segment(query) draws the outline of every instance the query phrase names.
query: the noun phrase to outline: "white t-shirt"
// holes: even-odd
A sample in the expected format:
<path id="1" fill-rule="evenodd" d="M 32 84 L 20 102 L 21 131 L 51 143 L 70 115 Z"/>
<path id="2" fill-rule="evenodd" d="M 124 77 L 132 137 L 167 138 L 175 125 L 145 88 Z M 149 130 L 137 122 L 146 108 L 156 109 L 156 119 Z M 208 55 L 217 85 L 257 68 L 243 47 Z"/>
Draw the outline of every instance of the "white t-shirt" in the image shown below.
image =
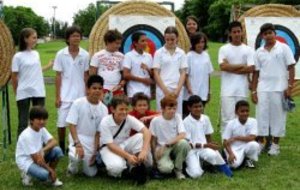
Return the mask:
<path id="1" fill-rule="evenodd" d="M 20 170 L 27 172 L 30 166 L 30 165 L 34 163 L 33 158 L 32 160 L 31 155 L 39 152 L 43 147 L 43 143 L 46 144 L 49 140 L 53 138 L 51 134 L 47 131 L 47 129 L 43 127 L 38 131 L 33 130 L 29 125 L 22 133 L 21 133 L 18 139 L 16 149 L 16 162 Z"/>
<path id="2" fill-rule="evenodd" d="M 151 121 L 150 126 L 149 128 L 153 136 L 154 136 L 157 138 L 158 146 L 164 146 L 165 144 L 170 142 L 170 141 L 181 133 L 185 133 L 186 131 L 183 124 L 180 114 L 176 114 L 175 117 L 170 120 L 166 120 L 162 115 L 156 117 Z"/>
<path id="3" fill-rule="evenodd" d="M 149 69 L 153 68 L 152 67 L 152 58 L 150 54 L 146 52 L 143 52 L 143 54 L 139 54 L 136 50 L 133 49 L 133 50 L 125 54 L 123 65 L 123 68 L 126 68 L 130 70 L 131 74 L 137 77 L 144 78 L 150 78 L 150 75 L 147 70 L 145 70 L 141 68 L 142 63 L 148 66 Z M 127 84 L 127 93 L 128 97 L 132 97 L 135 94 L 139 92 L 143 92 L 145 94 L 150 97 L 151 96 L 150 91 L 150 86 L 148 86 L 140 82 L 130 80 Z"/>
<path id="4" fill-rule="evenodd" d="M 104 49 L 94 54 L 94 56 L 92 57 L 90 65 L 98 68 L 98 75 L 99 75 L 104 79 L 104 83 L 103 88 L 106 89 L 111 90 L 117 85 L 118 85 L 121 80 L 121 74 L 122 64 L 124 57 L 124 55 L 120 52 L 108 52 L 108 51 Z"/>
<path id="5" fill-rule="evenodd" d="M 253 61 L 254 54 L 254 50 L 250 47 L 244 44 L 238 45 L 240 46 L 235 46 L 230 43 L 227 44 L 220 47 L 218 59 L 219 64 L 222 64 L 224 59 L 225 59 L 231 64 L 244 64 L 248 66 L 254 65 L 254 59 Z M 221 74 L 221 96 L 235 96 L 248 97 L 248 87 L 249 87 L 248 83 L 247 74 L 237 74 L 224 71 L 222 71 Z"/>
<path id="6" fill-rule="evenodd" d="M 121 125 L 116 124 L 112 114 L 111 114 L 107 116 L 101 121 L 100 128 L 98 129 L 100 132 L 100 136 L 101 144 L 105 144 L 114 143 L 118 145 L 119 145 L 129 138 L 130 136 L 131 129 L 132 129 L 138 132 L 142 130 L 145 126 L 143 123 L 134 117 L 129 115 L 127 115 L 126 120 L 126 122 L 116 138 L 113 138 L 113 137 L 119 129 Z"/>
<path id="7" fill-rule="evenodd" d="M 206 101 L 208 96 L 209 90 L 209 77 L 212 72 L 213 72 L 213 68 L 209 55 L 206 51 L 204 51 L 200 54 L 194 51 L 190 51 L 187 55 L 187 60 L 188 68 L 187 72 L 192 89 L 193 94 L 196 95 L 200 96 L 202 100 Z M 190 95 L 185 87 L 184 95 L 184 99 L 186 100 L 188 99 Z"/>
<path id="8" fill-rule="evenodd" d="M 227 140 L 233 137 L 240 136 L 246 136 L 253 135 L 257 135 L 257 123 L 256 119 L 252 118 L 249 117 L 246 122 L 245 124 L 241 124 L 238 118 L 236 118 L 228 122 L 224 131 L 222 135 L 223 140 Z M 240 141 L 236 141 L 232 143 L 232 146 L 236 148 L 241 147 L 245 144 L 247 143 L 245 142 Z"/>
<path id="9" fill-rule="evenodd" d="M 193 144 L 194 147 L 196 143 L 206 144 L 207 143 L 206 136 L 204 135 L 209 135 L 213 133 L 214 132 L 210 121 L 209 117 L 203 114 L 202 114 L 199 120 L 197 120 L 190 115 L 185 118 L 183 122 L 184 126 L 186 130 L 187 140 L 188 138 L 189 142 Z"/>
<path id="10" fill-rule="evenodd" d="M 101 102 L 100 102 L 96 105 L 90 103 L 87 99 L 87 97 L 82 97 L 80 98 L 75 100 L 72 105 L 67 117 L 66 122 L 75 125 L 79 140 L 84 147 L 84 148 L 88 149 L 92 151 L 94 150 L 94 138 L 101 121 L 104 117 L 108 115 L 108 110 L 106 106 Z M 73 140 L 74 139 L 70 138 L 72 140 L 69 144 L 73 144 Z"/>
<path id="11" fill-rule="evenodd" d="M 159 73 L 162 80 L 166 87 L 173 89 L 177 88 L 180 77 L 180 69 L 186 69 L 188 66 L 186 61 L 186 57 L 185 52 L 181 49 L 177 47 L 176 47 L 175 51 L 173 55 L 171 55 L 167 49 L 163 46 L 155 52 L 153 64 L 153 68 L 159 70 Z"/>
<path id="12" fill-rule="evenodd" d="M 259 73 L 259 79 L 258 84 L 257 91 L 283 91 L 287 89 L 288 85 L 288 77 L 289 79 L 287 68 L 288 70 L 288 66 L 296 63 L 292 52 L 288 45 L 285 44 L 278 41 L 277 40 L 275 45 L 270 52 L 263 47 L 261 47 L 256 51 L 254 61 L 255 59 L 255 68 Z"/>
<path id="13" fill-rule="evenodd" d="M 32 97 L 45 97 L 45 89 L 44 82 L 41 65 L 40 57 L 38 52 L 34 50 L 29 50 L 31 51 L 25 50 L 27 51 L 21 51 L 15 54 L 12 61 L 12 72 L 17 72 L 18 74 L 18 83 L 16 95 L 16 101 Z"/>
<path id="14" fill-rule="evenodd" d="M 66 102 L 72 102 L 76 99 L 85 96 L 85 88 L 84 73 L 89 70 L 89 53 L 85 50 L 81 48 L 80 47 L 79 52 L 77 56 L 76 56 L 74 60 L 72 56 L 69 52 L 69 51 L 68 47 L 66 47 L 57 52 L 53 67 L 53 70 L 56 71 L 61 72 L 61 89 L 60 93 L 61 101 Z"/>

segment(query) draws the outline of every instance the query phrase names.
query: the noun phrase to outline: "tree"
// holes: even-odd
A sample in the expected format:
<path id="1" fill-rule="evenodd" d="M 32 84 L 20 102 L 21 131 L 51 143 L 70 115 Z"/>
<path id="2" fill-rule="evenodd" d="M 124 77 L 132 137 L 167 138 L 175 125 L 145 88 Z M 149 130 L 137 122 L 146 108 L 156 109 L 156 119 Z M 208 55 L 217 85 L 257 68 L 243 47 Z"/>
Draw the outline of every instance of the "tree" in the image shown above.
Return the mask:
<path id="1" fill-rule="evenodd" d="M 33 12 L 31 8 L 24 7 L 20 6 L 13 8 L 15 7 L 9 6 L 4 6 L 3 13 L 4 11 L 4 21 L 6 25 L 7 25 L 11 32 L 15 43 L 16 45 L 18 42 L 18 38 L 20 31 L 24 28 L 29 27 L 34 28 L 37 32 L 38 36 L 44 36 L 48 35 L 49 31 L 49 26 L 46 20 L 42 17 L 37 15 Z"/>
<path id="2" fill-rule="evenodd" d="M 96 10 L 97 12 L 96 6 L 92 3 L 90 3 L 87 8 L 83 10 L 78 10 L 80 11 L 73 16 L 74 20 L 73 24 L 75 24 L 81 27 L 83 34 L 83 36 L 89 36 L 90 33 L 92 28 L 94 25 L 97 19 L 96 14 Z M 98 7 L 99 15 L 100 15 L 107 10 L 107 7 L 99 5 L 101 6 Z"/>

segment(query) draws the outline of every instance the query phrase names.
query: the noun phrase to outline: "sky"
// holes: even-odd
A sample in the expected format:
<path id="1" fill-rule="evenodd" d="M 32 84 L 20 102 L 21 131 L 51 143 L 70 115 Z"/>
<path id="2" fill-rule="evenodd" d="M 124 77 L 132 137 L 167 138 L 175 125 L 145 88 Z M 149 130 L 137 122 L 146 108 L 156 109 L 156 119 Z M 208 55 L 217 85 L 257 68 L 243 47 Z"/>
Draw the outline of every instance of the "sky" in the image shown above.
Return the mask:
<path id="1" fill-rule="evenodd" d="M 91 3 L 95 3 L 98 1 L 96 0 L 2 0 L 5 6 L 20 6 L 31 7 L 34 12 L 38 15 L 43 16 L 46 20 L 50 22 L 50 21 L 53 17 L 54 13 L 54 9 L 53 6 L 56 6 L 55 13 L 55 18 L 60 21 L 67 22 L 71 25 L 73 21 L 73 17 L 76 12 L 77 14 L 78 10 L 80 10 L 84 9 Z M 181 8 L 184 2 L 184 0 L 151 0 L 157 2 L 167 1 L 174 2 L 175 4 L 175 10 L 177 10 Z M 114 1 L 116 0 L 112 0 L 110 1 Z"/>

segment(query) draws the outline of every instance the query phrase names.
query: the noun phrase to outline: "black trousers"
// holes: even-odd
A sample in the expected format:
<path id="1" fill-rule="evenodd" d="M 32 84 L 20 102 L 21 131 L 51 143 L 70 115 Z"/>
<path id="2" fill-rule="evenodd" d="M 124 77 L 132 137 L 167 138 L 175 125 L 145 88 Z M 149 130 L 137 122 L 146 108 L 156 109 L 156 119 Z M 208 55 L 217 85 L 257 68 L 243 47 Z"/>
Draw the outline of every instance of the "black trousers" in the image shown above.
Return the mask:
<path id="1" fill-rule="evenodd" d="M 30 102 L 32 102 L 32 106 L 41 105 L 39 106 L 44 106 L 45 104 L 45 98 L 43 97 L 30 97 L 32 98 L 28 98 L 17 101 L 18 115 L 18 121 L 19 119 L 18 127 L 18 137 L 24 129 L 28 126 L 28 120 L 29 116 Z"/>

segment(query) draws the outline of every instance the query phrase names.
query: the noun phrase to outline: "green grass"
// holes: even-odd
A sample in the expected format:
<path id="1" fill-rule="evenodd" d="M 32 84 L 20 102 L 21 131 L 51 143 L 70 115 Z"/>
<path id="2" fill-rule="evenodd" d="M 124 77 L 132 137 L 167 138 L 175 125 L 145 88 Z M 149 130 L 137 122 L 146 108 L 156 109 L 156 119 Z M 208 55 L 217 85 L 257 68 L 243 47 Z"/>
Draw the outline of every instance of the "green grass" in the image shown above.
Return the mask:
<path id="1" fill-rule="evenodd" d="M 300 150 L 299 146 L 300 142 L 299 118 L 300 112 L 300 97 L 296 97 L 295 100 L 298 107 L 296 111 L 288 114 L 287 127 L 287 132 L 286 137 L 281 140 L 281 154 L 276 157 L 270 157 L 265 154 L 261 156 L 256 169 L 245 169 L 234 171 L 234 178 L 230 180 L 219 173 L 215 174 L 205 173 L 201 179 L 190 179 L 183 181 L 179 181 L 174 179 L 158 180 L 151 180 L 142 188 L 151 189 L 250 189 L 299 189 L 300 183 L 299 177 L 300 165 Z M 74 190 L 79 189 L 137 189 L 132 185 L 131 181 L 126 180 L 112 179 L 107 177 L 102 173 L 94 178 L 88 178 L 82 175 L 71 177 L 66 177 L 66 169 L 68 160 L 65 156 L 61 161 L 58 168 L 58 176 L 64 183 L 63 189 L 70 189 Z M 0 162 L 0 189 L 23 189 L 20 178 L 20 174 L 15 163 L 14 157 L 17 123 L 17 111 L 15 99 L 10 85 L 9 88 L 11 114 L 12 136 L 13 143 L 9 147 L 7 153 L 7 157 L 5 161 Z M 212 100 L 207 106 L 205 111 L 210 117 L 215 131 L 213 138 L 220 143 L 220 137 L 219 130 L 217 126 L 219 116 L 220 102 L 219 104 L 220 78 L 217 76 L 212 76 Z M 54 85 L 46 85 L 47 94 L 46 105 L 50 115 L 47 127 L 50 132 L 56 137 L 56 110 L 54 106 L 54 98 L 55 96 Z M 64 46 L 63 42 L 54 42 L 49 48 L 47 44 L 39 45 L 38 50 L 40 51 L 43 63 L 53 55 L 54 57 L 56 53 L 49 53 L 54 49 L 59 49 Z M 216 70 L 217 70 L 217 51 L 221 44 L 214 43 L 210 43 L 209 51 Z M 45 185 L 35 181 L 35 186 L 27 189 L 42 189 Z M 3 150 L 1 146 L 0 153 L 0 160 L 3 155 Z M 252 116 L 254 113 L 253 104 L 252 106 Z M 53 76 L 50 71 L 49 76 Z M 2 134 L 0 138 L 2 142 Z M 153 100 L 152 105 L 155 105 Z"/>

